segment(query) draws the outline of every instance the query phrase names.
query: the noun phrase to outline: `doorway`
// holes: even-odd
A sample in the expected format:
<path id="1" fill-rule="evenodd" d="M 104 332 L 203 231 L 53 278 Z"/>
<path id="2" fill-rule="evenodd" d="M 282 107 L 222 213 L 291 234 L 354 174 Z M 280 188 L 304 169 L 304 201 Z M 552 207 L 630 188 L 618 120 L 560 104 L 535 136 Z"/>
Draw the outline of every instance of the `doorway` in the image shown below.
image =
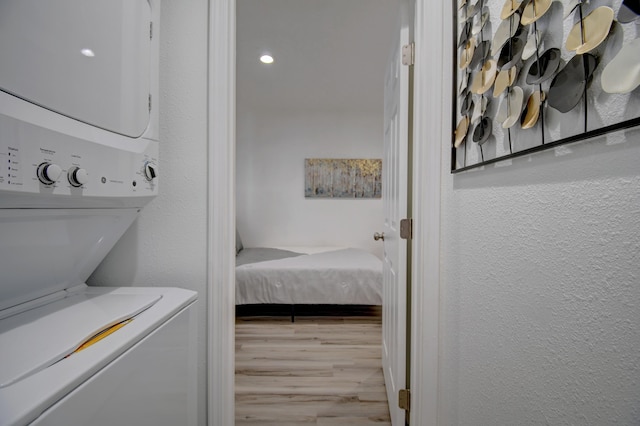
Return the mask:
<path id="1" fill-rule="evenodd" d="M 441 17 L 451 15 L 451 5 L 439 3 L 428 3 L 418 0 L 416 4 L 416 52 L 414 113 L 420 119 L 414 126 L 414 139 L 417 143 L 413 162 L 422 166 L 414 169 L 414 215 L 426 219 L 414 228 L 413 254 L 422 261 L 413 263 L 412 308 L 412 341 L 416 343 L 412 348 L 412 400 L 417 399 L 421 403 L 413 404 L 412 419 L 417 424 L 436 424 L 437 408 L 439 260 L 440 164 L 441 140 L 448 132 L 446 121 L 448 104 L 444 100 L 451 77 L 448 67 L 448 35 L 452 30 L 450 24 Z M 231 250 L 235 237 L 235 144 L 235 0 L 211 0 L 210 5 L 210 32 L 209 55 L 210 80 L 209 97 L 209 162 L 211 171 L 209 179 L 209 281 L 207 299 L 207 310 L 209 319 L 208 400 L 209 425 L 219 426 L 233 424 L 234 411 L 233 406 L 234 305 L 233 282 L 234 258 Z M 429 58 L 429 68 L 420 58 Z"/>
<path id="2" fill-rule="evenodd" d="M 382 227 L 384 216 L 381 200 L 305 200 L 302 173 L 305 158 L 382 158 L 384 133 L 384 84 L 388 58 L 395 36 L 399 2 L 360 0 L 271 0 L 260 2 L 236 0 L 236 226 L 246 247 L 342 246 L 363 248 L 382 258 L 382 242 L 373 241 L 373 233 Z M 260 57 L 268 53 L 274 62 L 266 64 L 260 62 Z"/>

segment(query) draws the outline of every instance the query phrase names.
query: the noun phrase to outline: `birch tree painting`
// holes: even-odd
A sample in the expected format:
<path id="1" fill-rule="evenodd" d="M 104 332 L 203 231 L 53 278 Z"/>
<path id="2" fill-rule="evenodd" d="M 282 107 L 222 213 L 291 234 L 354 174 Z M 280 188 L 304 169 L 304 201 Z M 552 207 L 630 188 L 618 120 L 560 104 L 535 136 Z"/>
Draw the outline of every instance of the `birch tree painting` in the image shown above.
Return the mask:
<path id="1" fill-rule="evenodd" d="M 305 159 L 305 198 L 381 198 L 381 189 L 382 159 Z"/>

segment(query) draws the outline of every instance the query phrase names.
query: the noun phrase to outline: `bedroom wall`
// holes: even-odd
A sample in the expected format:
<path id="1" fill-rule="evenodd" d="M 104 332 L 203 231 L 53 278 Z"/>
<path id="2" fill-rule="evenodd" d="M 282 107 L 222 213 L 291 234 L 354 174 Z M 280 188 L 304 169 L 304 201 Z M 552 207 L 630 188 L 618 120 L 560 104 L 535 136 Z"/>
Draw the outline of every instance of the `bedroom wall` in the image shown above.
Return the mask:
<path id="1" fill-rule="evenodd" d="M 440 316 L 439 425 L 573 424 L 588 425 L 637 425 L 640 418 L 640 166 L 640 129 L 571 145 L 462 174 L 450 175 L 450 141 L 442 141 L 442 199 Z M 450 134 L 450 114 L 444 114 L 442 134 Z M 450 99 L 442 98 L 439 106 L 450 112 Z M 450 9 L 441 16 L 430 17 L 451 22 Z M 444 60 L 449 61 L 453 55 L 447 42 Z M 452 76 L 446 75 L 444 87 L 450 87 Z M 437 81 L 428 91 L 436 91 Z"/>
<path id="2" fill-rule="evenodd" d="M 159 194 L 144 210 L 88 281 L 92 285 L 131 286 L 175 286 L 198 291 L 198 367 L 197 376 L 199 381 L 198 424 L 203 425 L 206 421 L 206 349 L 207 335 L 206 320 L 207 246 L 206 242 L 207 210 L 207 72 L 208 2 L 204 0 L 162 1 L 160 29 L 160 123 Z"/>
<path id="3" fill-rule="evenodd" d="M 276 246 L 343 246 L 358 247 L 382 256 L 382 244 L 373 241 L 373 233 L 381 229 L 383 217 L 381 200 L 304 199 L 304 158 L 382 158 L 383 132 L 382 113 L 348 113 L 305 111 L 255 111 L 245 110 L 239 105 L 237 121 L 237 224 L 245 247 Z"/>

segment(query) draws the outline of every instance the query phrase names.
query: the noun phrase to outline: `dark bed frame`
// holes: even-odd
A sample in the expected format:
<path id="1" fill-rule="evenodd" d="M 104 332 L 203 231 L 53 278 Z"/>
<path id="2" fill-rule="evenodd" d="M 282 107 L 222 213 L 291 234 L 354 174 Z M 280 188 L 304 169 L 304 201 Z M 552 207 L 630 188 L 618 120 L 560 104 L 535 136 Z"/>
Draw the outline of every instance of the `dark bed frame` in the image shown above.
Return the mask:
<path id="1" fill-rule="evenodd" d="M 313 304 L 250 304 L 248 305 L 236 305 L 236 317 L 265 316 L 290 316 L 291 322 L 295 322 L 295 316 L 364 316 L 368 317 L 381 315 L 381 306 L 371 305 L 329 305 L 323 304 L 319 305 Z"/>

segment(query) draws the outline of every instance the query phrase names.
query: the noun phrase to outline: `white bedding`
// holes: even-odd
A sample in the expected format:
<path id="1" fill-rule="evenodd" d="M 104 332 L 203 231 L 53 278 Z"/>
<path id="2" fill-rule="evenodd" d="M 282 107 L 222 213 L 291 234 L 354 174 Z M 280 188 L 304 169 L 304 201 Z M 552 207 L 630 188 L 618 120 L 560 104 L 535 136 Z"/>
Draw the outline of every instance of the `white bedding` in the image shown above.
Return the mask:
<path id="1" fill-rule="evenodd" d="M 382 262 L 374 255 L 361 249 L 347 248 L 302 255 L 283 259 L 246 264 L 236 267 L 236 304 L 347 304 L 382 305 Z"/>
<path id="2" fill-rule="evenodd" d="M 331 246 L 327 247 L 321 246 L 308 247 L 304 246 L 283 246 L 279 247 L 273 247 L 280 250 L 284 250 L 298 253 L 307 254 L 315 254 L 332 251 L 347 249 L 349 247 L 339 247 Z"/>

